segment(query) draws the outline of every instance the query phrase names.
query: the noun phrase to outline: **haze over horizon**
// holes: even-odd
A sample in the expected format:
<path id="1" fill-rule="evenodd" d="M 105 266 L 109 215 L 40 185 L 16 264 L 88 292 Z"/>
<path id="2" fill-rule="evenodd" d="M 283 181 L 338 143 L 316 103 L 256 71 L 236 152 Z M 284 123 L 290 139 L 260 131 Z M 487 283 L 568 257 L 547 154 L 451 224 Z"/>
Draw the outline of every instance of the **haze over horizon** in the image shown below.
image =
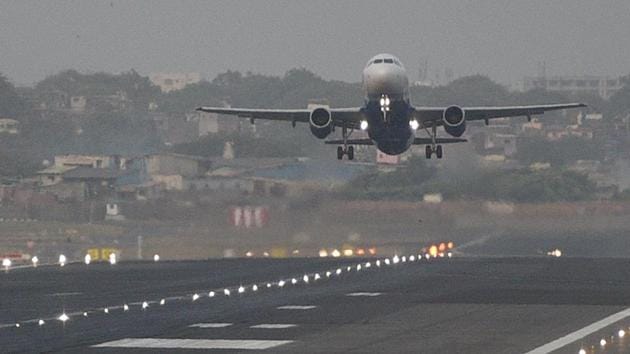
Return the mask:
<path id="1" fill-rule="evenodd" d="M 294 67 L 304 67 L 328 79 L 356 82 L 366 61 L 377 52 L 389 52 L 399 57 L 406 66 L 411 79 L 416 81 L 420 64 L 426 60 L 429 65 L 429 78 L 451 69 L 455 77 L 481 73 L 503 84 L 514 85 L 524 77 L 537 75 L 540 62 L 546 62 L 547 75 L 585 74 L 617 76 L 630 74 L 630 38 L 627 25 L 630 21 L 630 2 L 619 0 L 597 1 L 574 0 L 513 2 L 508 5 L 501 1 L 422 1 L 342 1 L 224 1 L 216 2 L 192 1 L 65 1 L 43 2 L 30 0 L 0 3 L 0 72 L 17 84 L 29 85 L 61 70 L 74 69 L 84 72 L 119 72 L 134 69 L 145 75 L 154 72 L 198 72 L 210 79 L 227 70 L 279 75 Z"/>

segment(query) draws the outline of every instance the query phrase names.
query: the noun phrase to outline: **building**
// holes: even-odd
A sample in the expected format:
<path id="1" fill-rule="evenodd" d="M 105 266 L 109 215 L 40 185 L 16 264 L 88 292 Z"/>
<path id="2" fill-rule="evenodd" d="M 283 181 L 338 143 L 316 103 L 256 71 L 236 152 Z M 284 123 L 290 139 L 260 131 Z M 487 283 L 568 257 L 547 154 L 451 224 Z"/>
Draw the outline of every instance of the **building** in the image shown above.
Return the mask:
<path id="1" fill-rule="evenodd" d="M 197 83 L 201 81 L 201 77 L 199 73 L 153 73 L 149 74 L 150 81 L 155 85 L 159 87 L 164 93 L 182 89 L 188 85 Z"/>
<path id="2" fill-rule="evenodd" d="M 602 76 L 560 76 L 546 77 L 526 77 L 524 80 L 524 90 L 527 91 L 534 89 L 543 89 L 547 91 L 569 94 L 584 94 L 597 95 L 604 99 L 608 99 L 621 89 L 623 85 L 621 78 L 613 78 Z"/>
<path id="3" fill-rule="evenodd" d="M 11 134 L 16 134 L 19 132 L 18 127 L 19 123 L 17 120 L 6 118 L 0 118 L 0 133 Z"/>

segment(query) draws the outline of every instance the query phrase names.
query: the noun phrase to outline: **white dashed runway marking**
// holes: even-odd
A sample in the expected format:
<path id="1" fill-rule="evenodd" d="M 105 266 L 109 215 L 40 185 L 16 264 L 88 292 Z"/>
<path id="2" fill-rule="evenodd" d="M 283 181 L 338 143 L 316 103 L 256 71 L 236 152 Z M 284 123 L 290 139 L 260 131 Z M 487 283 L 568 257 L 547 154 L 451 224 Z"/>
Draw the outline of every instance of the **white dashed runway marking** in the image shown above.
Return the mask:
<path id="1" fill-rule="evenodd" d="M 257 325 L 254 325 L 249 328 L 258 329 L 284 329 L 288 328 L 297 327 L 297 325 L 295 324 L 261 324 Z"/>
<path id="2" fill-rule="evenodd" d="M 290 340 L 238 340 L 216 339 L 175 339 L 153 338 L 127 338 L 119 340 L 104 343 L 92 346 L 98 348 L 139 348 L 162 349 L 221 349 L 244 350 L 263 350 L 273 348 L 282 345 L 294 342 Z"/>
<path id="3" fill-rule="evenodd" d="M 232 325 L 232 323 L 199 323 L 191 325 L 188 327 L 201 328 L 223 328 L 228 327 Z"/>
<path id="4" fill-rule="evenodd" d="M 346 296 L 357 297 L 374 297 L 382 295 L 382 293 L 376 292 L 356 292 L 354 293 L 350 293 L 346 294 Z"/>
<path id="5" fill-rule="evenodd" d="M 281 306 L 277 307 L 277 309 L 282 310 L 308 310 L 316 308 L 316 306 L 312 305 L 284 305 L 286 306 Z"/>

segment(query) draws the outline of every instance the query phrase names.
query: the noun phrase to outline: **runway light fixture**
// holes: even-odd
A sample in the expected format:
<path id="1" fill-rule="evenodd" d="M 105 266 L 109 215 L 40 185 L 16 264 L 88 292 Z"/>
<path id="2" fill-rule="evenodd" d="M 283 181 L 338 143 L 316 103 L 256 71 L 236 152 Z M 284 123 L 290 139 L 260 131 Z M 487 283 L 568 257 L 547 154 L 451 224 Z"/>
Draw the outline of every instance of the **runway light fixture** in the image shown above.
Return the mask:
<path id="1" fill-rule="evenodd" d="M 339 250 L 335 249 L 334 249 L 331 254 L 334 258 L 337 258 L 341 256 L 341 254 Z"/>
<path id="2" fill-rule="evenodd" d="M 331 278 L 330 277 L 332 273 L 329 271 L 328 270 L 325 274 L 327 278 Z"/>
<path id="3" fill-rule="evenodd" d="M 143 310 L 147 309 L 149 306 L 148 302 L 146 301 L 144 301 L 141 306 Z"/>
<path id="4" fill-rule="evenodd" d="M 602 347 L 606 346 L 607 342 L 604 338 L 602 338 L 599 343 L 601 347 Z"/>
<path id="5" fill-rule="evenodd" d="M 401 263 L 406 263 L 407 259 L 406 256 L 402 256 L 401 261 L 403 262 Z"/>
<path id="6" fill-rule="evenodd" d="M 226 296 L 230 296 L 231 293 L 230 290 L 226 288 L 225 290 L 224 288 L 224 295 Z"/>
<path id="7" fill-rule="evenodd" d="M 66 315 L 68 314 L 62 313 L 58 318 L 61 322 L 65 322 L 68 321 L 69 317 L 69 316 Z"/>
<path id="8" fill-rule="evenodd" d="M 341 268 L 339 268 L 336 270 L 336 274 L 339 275 L 340 275 L 342 271 Z"/>
<path id="9" fill-rule="evenodd" d="M 211 298 L 215 296 L 215 292 L 214 291 L 210 291 L 208 294 L 209 297 Z"/>
<path id="10" fill-rule="evenodd" d="M 154 262 L 158 262 L 160 259 L 160 258 L 159 254 L 154 254 L 153 258 Z"/>
<path id="11" fill-rule="evenodd" d="M 412 255 L 410 256 L 409 257 L 409 261 L 411 262 L 415 261 L 415 257 L 416 256 Z"/>
<path id="12" fill-rule="evenodd" d="M 83 312 L 82 316 L 83 314 L 83 317 L 88 317 L 88 313 L 87 312 Z"/>
<path id="13" fill-rule="evenodd" d="M 195 301 L 199 299 L 199 296 L 196 292 L 192 297 L 192 301 Z"/>
<path id="14" fill-rule="evenodd" d="M 362 269 L 361 263 L 360 265 L 359 263 L 356 267 L 356 270 L 359 271 Z"/>
<path id="15" fill-rule="evenodd" d="M 348 271 L 346 272 L 350 272 L 352 269 L 352 267 L 351 266 L 347 266 L 346 270 Z"/>
<path id="16" fill-rule="evenodd" d="M 578 353 L 579 354 L 585 354 L 587 353 L 585 349 L 581 348 Z"/>
<path id="17" fill-rule="evenodd" d="M 39 327 L 40 326 L 43 326 L 45 323 L 46 322 L 42 319 L 41 318 L 38 322 Z"/>
<path id="18" fill-rule="evenodd" d="M 61 267 L 65 266 L 65 264 L 67 260 L 66 256 L 62 254 L 60 256 L 59 254 L 58 262 Z"/>
<path id="19" fill-rule="evenodd" d="M 365 268 L 370 268 L 371 267 L 371 263 L 369 262 L 368 261 L 365 265 Z"/>
<path id="20" fill-rule="evenodd" d="M 21 324 L 20 326 L 20 323 L 16 323 L 15 326 L 16 328 L 20 328 Z"/>
<path id="21" fill-rule="evenodd" d="M 381 261 L 379 260 L 376 261 L 376 266 L 379 267 L 381 266 Z"/>
<path id="22" fill-rule="evenodd" d="M 291 281 L 291 282 L 293 285 L 297 284 L 297 279 L 296 278 L 292 278 Z"/>
<path id="23" fill-rule="evenodd" d="M 392 260 L 394 264 L 396 264 L 400 262 L 400 258 L 396 255 L 395 255 Z"/>
<path id="24" fill-rule="evenodd" d="M 252 287 L 252 291 L 256 292 L 258 289 L 258 287 L 255 283 Z"/>
<path id="25" fill-rule="evenodd" d="M 618 337 L 620 338 L 624 338 L 626 333 L 625 330 L 621 329 L 618 332 Z"/>
<path id="26" fill-rule="evenodd" d="M 386 258 L 384 261 L 384 262 L 386 265 L 390 265 L 390 261 L 389 258 Z"/>
<path id="27" fill-rule="evenodd" d="M 271 283 L 267 283 L 266 286 L 267 288 L 271 288 L 272 286 L 272 284 Z"/>
<path id="28" fill-rule="evenodd" d="M 314 280 L 319 280 L 321 277 L 319 273 L 316 273 L 314 276 Z"/>
<path id="29" fill-rule="evenodd" d="M 320 249 L 318 255 L 319 253 L 319 257 L 325 258 L 323 257 L 328 257 L 328 253 L 326 249 Z"/>
<path id="30" fill-rule="evenodd" d="M 418 129 L 420 125 L 418 121 L 415 119 L 413 119 L 409 121 L 409 126 L 412 128 L 410 129 L 416 130 Z"/>
<path id="31" fill-rule="evenodd" d="M 104 308 L 103 312 L 106 314 L 109 314 L 109 309 L 108 308 Z"/>
<path id="32" fill-rule="evenodd" d="M 368 122 L 365 120 L 361 120 L 360 125 L 360 129 L 363 131 L 367 130 L 369 126 Z"/>
<path id="33" fill-rule="evenodd" d="M 38 257 L 37 256 L 33 256 L 35 257 L 32 257 L 31 261 L 33 265 L 33 267 L 37 267 L 37 265 L 39 261 Z"/>
<path id="34" fill-rule="evenodd" d="M 111 265 L 115 265 L 117 262 L 117 258 L 116 253 L 110 253 L 109 257 L 109 261 Z"/>
<path id="35" fill-rule="evenodd" d="M 278 283 L 278 286 L 282 288 L 283 286 L 284 288 L 285 282 L 284 280 L 280 280 Z"/>
<path id="36" fill-rule="evenodd" d="M 123 307 L 123 311 L 125 312 L 129 311 L 129 306 L 126 304 L 124 304 Z"/>
<path id="37" fill-rule="evenodd" d="M 238 293 L 241 294 L 245 292 L 245 288 L 242 286 L 241 285 L 238 289 Z"/>
<path id="38" fill-rule="evenodd" d="M 91 256 L 90 254 L 86 254 L 84 258 L 84 262 L 87 266 L 88 265 L 91 263 Z"/>
<path id="39" fill-rule="evenodd" d="M 165 299 L 161 299 L 159 303 L 160 307 L 161 306 L 165 305 Z"/>
<path id="40" fill-rule="evenodd" d="M 309 283 L 309 279 L 308 275 L 304 275 L 303 278 L 304 283 L 308 284 Z"/>
<path id="41" fill-rule="evenodd" d="M 452 258 L 452 252 L 448 252 L 447 255 L 448 258 Z"/>

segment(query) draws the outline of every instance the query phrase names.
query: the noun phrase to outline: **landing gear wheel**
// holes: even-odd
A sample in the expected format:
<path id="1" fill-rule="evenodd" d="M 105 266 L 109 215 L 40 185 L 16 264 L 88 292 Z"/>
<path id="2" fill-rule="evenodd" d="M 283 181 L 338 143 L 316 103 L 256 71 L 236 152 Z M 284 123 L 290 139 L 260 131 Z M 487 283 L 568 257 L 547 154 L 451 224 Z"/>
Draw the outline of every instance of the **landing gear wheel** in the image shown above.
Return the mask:
<path id="1" fill-rule="evenodd" d="M 432 151 L 433 153 L 431 146 L 427 145 L 425 148 L 425 151 L 426 159 L 431 159 Z"/>
<path id="2" fill-rule="evenodd" d="M 441 145 L 437 145 L 436 150 L 436 155 L 438 159 L 441 159 L 443 155 L 443 150 Z"/>
<path id="3" fill-rule="evenodd" d="M 347 152 L 348 160 L 353 160 L 354 158 L 354 146 L 349 146 Z"/>
<path id="4" fill-rule="evenodd" d="M 343 148 L 344 147 L 339 146 L 337 149 L 337 156 L 338 160 L 342 160 L 343 158 L 344 153 Z"/>

